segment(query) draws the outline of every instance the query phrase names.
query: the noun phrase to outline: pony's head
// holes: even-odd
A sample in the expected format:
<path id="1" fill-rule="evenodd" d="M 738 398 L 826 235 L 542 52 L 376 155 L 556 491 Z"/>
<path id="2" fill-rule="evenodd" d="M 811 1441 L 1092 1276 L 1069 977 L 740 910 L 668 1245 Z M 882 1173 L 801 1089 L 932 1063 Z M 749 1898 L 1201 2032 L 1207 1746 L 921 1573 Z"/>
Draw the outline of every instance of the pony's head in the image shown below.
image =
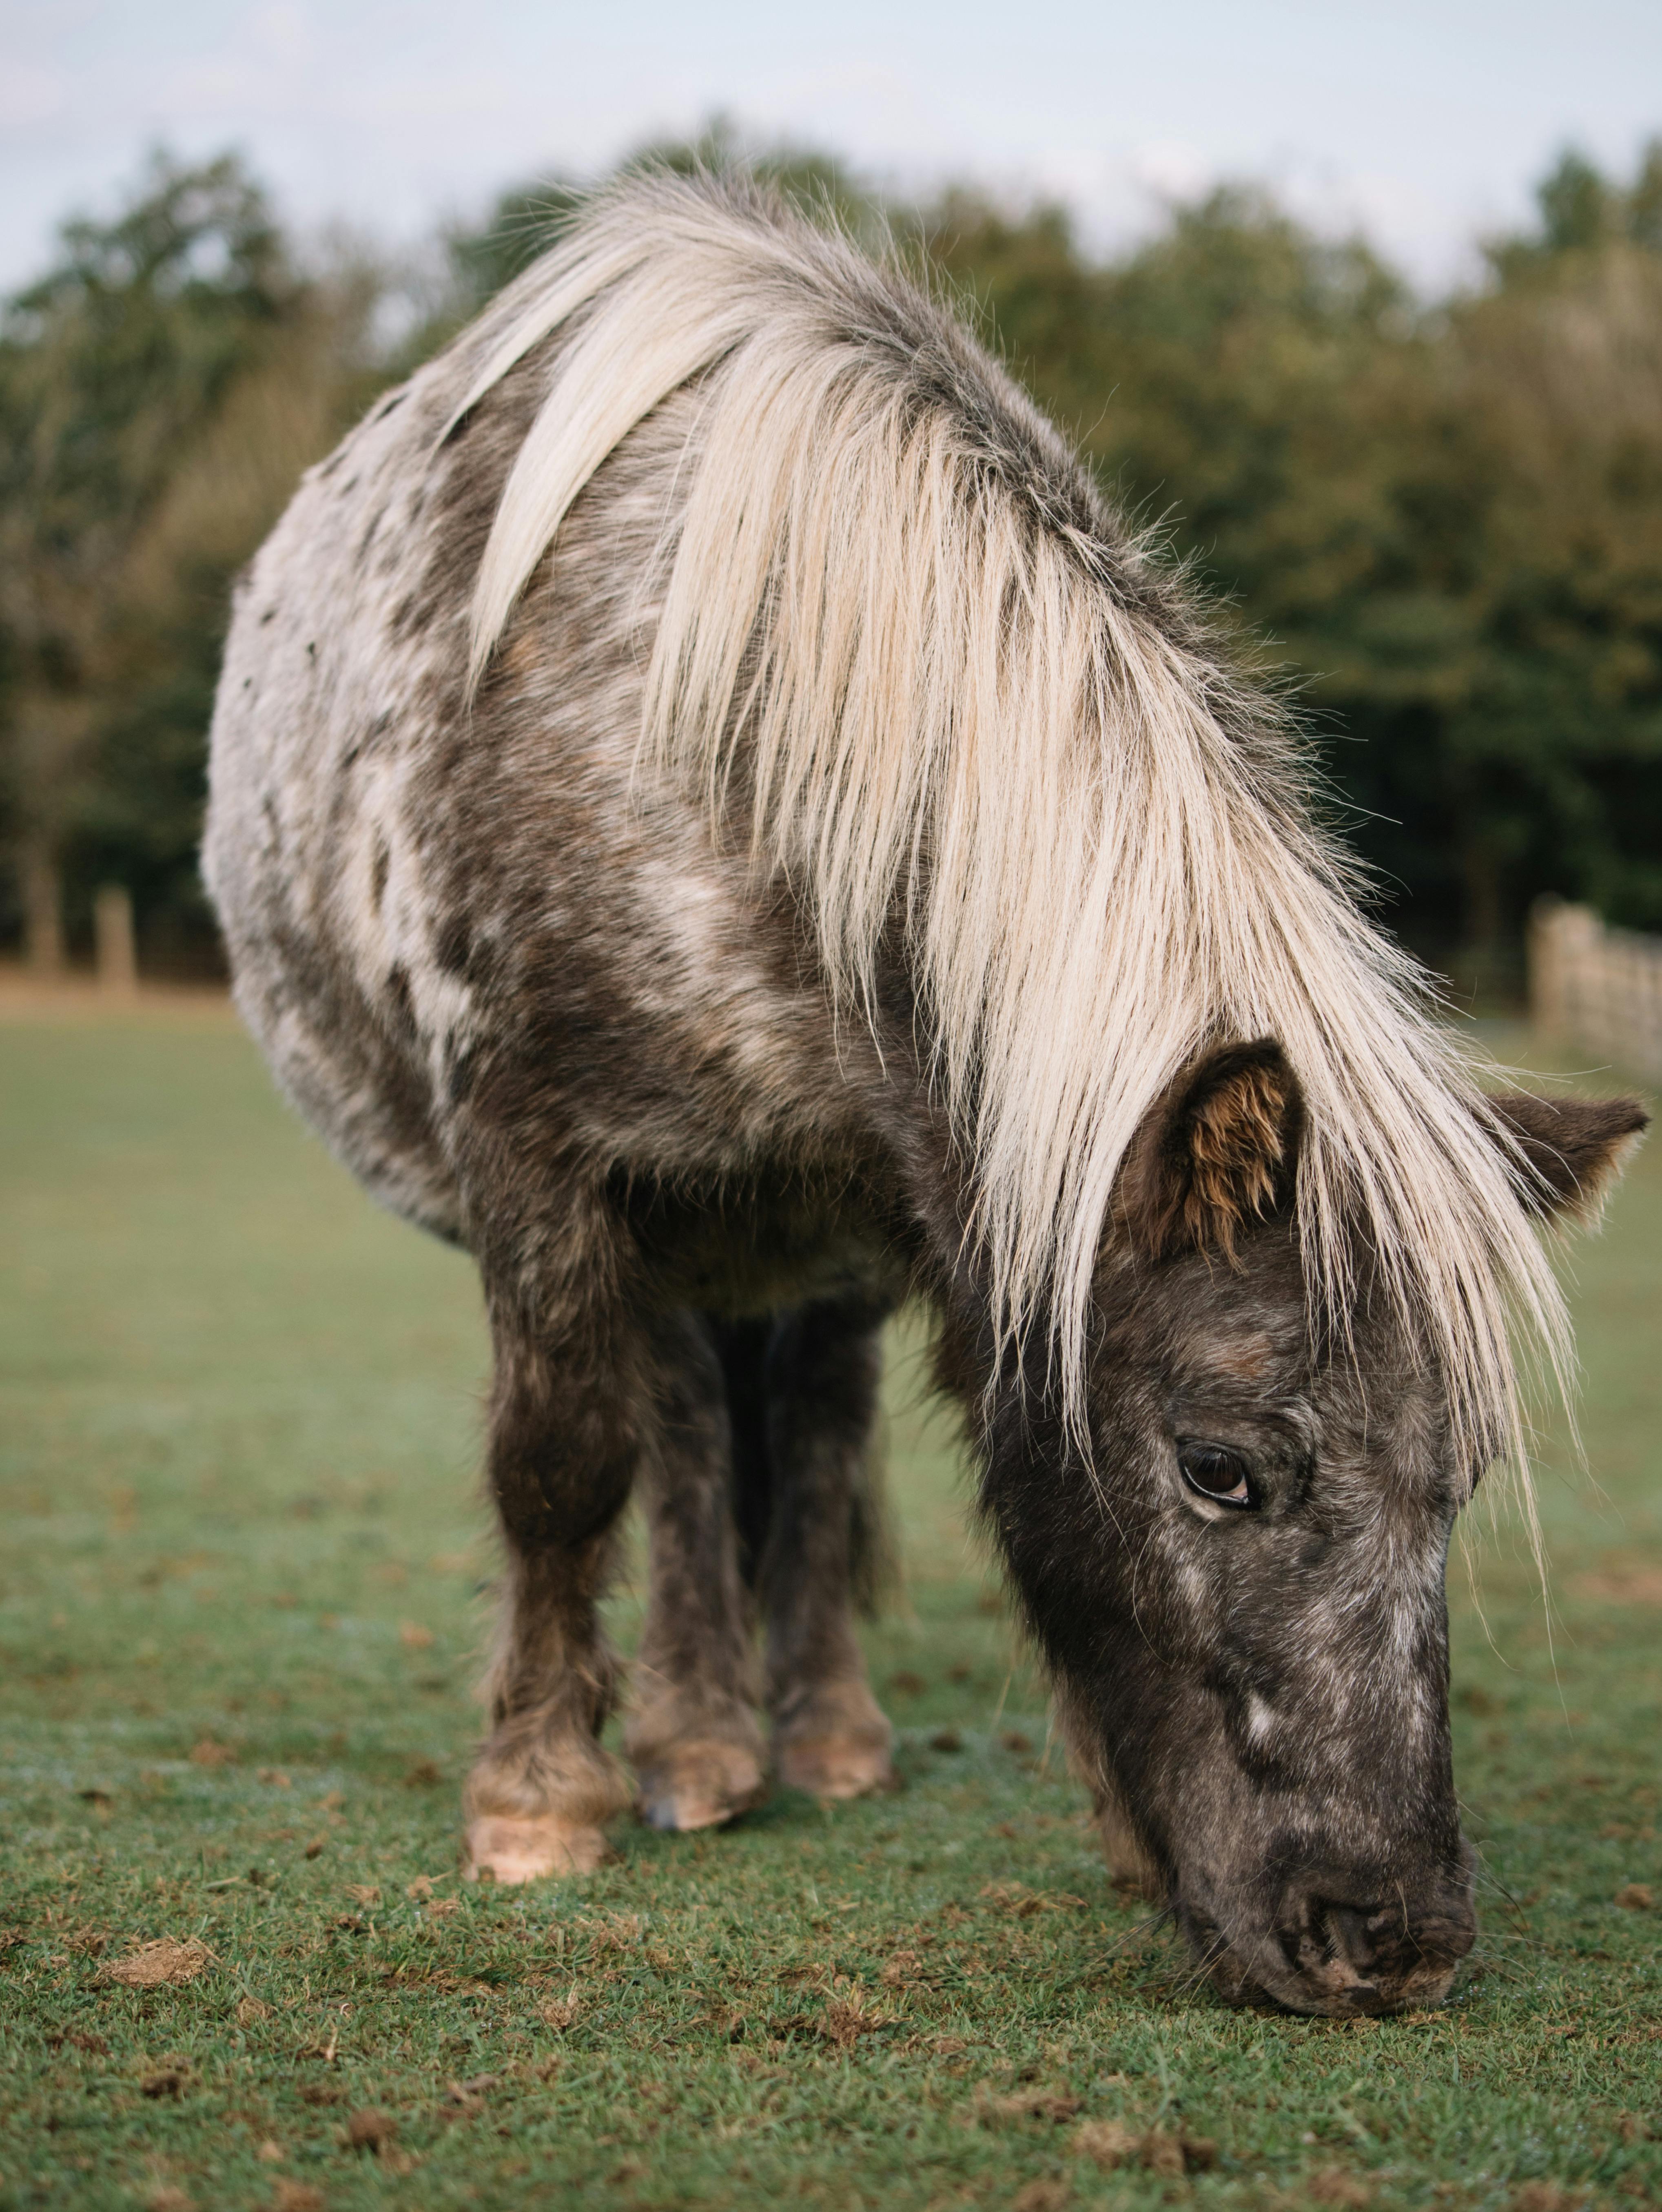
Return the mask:
<path id="1" fill-rule="evenodd" d="M 1360 1233 L 1343 1310 L 1324 1312 L 1306 1277 L 1294 1191 L 1303 1109 L 1278 1048 L 1261 1042 L 1216 1050 L 1186 1072 L 1150 1113 L 1124 1164 L 1099 1271 L 1087 1383 L 1093 1465 L 1033 1412 L 1041 1392 L 1010 1393 L 995 1425 L 986 1498 L 1029 1614 L 1055 1669 L 1070 1749 L 1093 1789 L 1111 1859 L 1169 1907 L 1223 1994 L 1322 2014 L 1377 2013 L 1438 2000 L 1473 1939 L 1472 1856 L 1461 1833 L 1449 1755 L 1445 1558 L 1453 1521 L 1478 1480 L 1434 1361 L 1390 1295 Z M 1646 1117 L 1635 1103 L 1551 1102 L 1516 1093 L 1484 1108 L 1525 1204 L 1541 1216 L 1592 1206 Z"/>

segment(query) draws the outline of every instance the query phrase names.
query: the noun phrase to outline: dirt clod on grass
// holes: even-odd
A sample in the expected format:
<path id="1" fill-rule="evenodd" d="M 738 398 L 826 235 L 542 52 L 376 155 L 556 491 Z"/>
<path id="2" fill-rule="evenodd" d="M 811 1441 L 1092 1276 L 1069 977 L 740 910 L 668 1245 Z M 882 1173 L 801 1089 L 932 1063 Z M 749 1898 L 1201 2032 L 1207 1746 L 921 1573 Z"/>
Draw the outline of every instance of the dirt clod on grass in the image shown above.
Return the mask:
<path id="1" fill-rule="evenodd" d="M 378 2155 L 397 2138 L 398 2122 L 394 2115 L 382 2109 L 367 2108 L 352 2114 L 346 2123 L 346 2140 L 350 2148 Z"/>
<path id="2" fill-rule="evenodd" d="M 979 2101 L 983 2118 L 995 2121 L 1033 2119 L 1060 2124 L 1074 2118 L 1082 2109 L 1083 2099 L 1076 2095 L 1033 2087 L 1007 2094 L 984 2094 Z"/>
<path id="3" fill-rule="evenodd" d="M 103 2037 L 81 2031 L 49 2031 L 45 2039 L 47 2049 L 54 2052 L 62 2049 L 65 2044 L 88 2055 L 107 2057 L 110 2054 L 110 2045 Z"/>
<path id="4" fill-rule="evenodd" d="M 1087 2121 L 1075 2131 L 1074 2148 L 1105 2170 L 1135 2162 L 1140 2154 L 1141 2134 L 1111 2120 Z"/>
<path id="5" fill-rule="evenodd" d="M 111 1963 L 102 1969 L 100 1978 L 132 1987 L 147 1989 L 191 1983 L 215 1960 L 207 1946 L 194 1937 L 182 1942 L 160 1937 L 143 1945 L 135 1954 Z"/>
<path id="6" fill-rule="evenodd" d="M 1368 2184 L 1357 2176 L 1335 2166 L 1318 2171 L 1302 2184 L 1302 2195 L 1312 2203 L 1348 2209 L 1347 2212 L 1358 2212 L 1371 2203 L 1374 2192 Z"/>
<path id="7" fill-rule="evenodd" d="M 837 2000 L 827 2007 L 817 2027 L 822 2039 L 839 2048 L 847 2049 L 864 2035 L 880 2033 L 894 2024 L 889 2017 L 870 2010 L 857 1990 L 850 1998 Z"/>
<path id="8" fill-rule="evenodd" d="M 326 2212 L 326 2201 L 321 2190 L 313 2185 L 285 2179 L 276 2182 L 271 2212 Z"/>
<path id="9" fill-rule="evenodd" d="M 447 2086 L 447 2096 L 450 2100 L 461 2103 L 479 2099 L 500 2082 L 501 2075 L 494 2072 L 480 2074 L 460 2081 L 451 2080 Z"/>
<path id="10" fill-rule="evenodd" d="M 1060 2212 L 1068 2201 L 1071 2192 L 1068 2185 L 1063 2180 L 1041 2178 L 1028 2183 L 1017 2192 L 1012 2202 L 1012 2212 Z"/>
<path id="11" fill-rule="evenodd" d="M 1085 1899 L 1068 1892 L 1035 1892 L 1021 1882 L 1003 1882 L 986 1885 L 979 1894 L 990 1906 L 1020 1919 L 1028 1919 L 1047 1911 L 1080 1910 L 1085 1907 Z"/>
<path id="12" fill-rule="evenodd" d="M 1104 2170 L 1138 2165 L 1155 2173 L 1172 2178 L 1209 2170 L 1218 2162 L 1218 2147 L 1213 2140 L 1156 2129 L 1136 2130 L 1112 2120 L 1087 2121 L 1077 2129 L 1073 2138 L 1074 2148 Z"/>
<path id="13" fill-rule="evenodd" d="M 1635 1911 L 1647 1911 L 1654 1908 L 1654 1893 L 1648 1885 L 1634 1881 L 1626 1885 L 1616 1892 L 1614 1901 L 1619 1908 Z"/>

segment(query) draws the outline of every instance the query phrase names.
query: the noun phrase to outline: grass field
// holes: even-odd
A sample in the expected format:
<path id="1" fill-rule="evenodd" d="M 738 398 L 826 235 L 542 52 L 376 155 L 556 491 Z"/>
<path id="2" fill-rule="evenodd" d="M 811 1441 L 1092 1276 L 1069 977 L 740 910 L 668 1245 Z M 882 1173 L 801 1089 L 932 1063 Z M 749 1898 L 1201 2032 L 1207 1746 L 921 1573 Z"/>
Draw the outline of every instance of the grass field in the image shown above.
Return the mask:
<path id="1" fill-rule="evenodd" d="M 617 1866 L 583 1881 L 518 1893 L 464 1888 L 456 1879 L 456 1795 L 478 1721 L 471 1694 L 492 1553 L 475 1485 L 484 1339 L 469 1265 L 374 1212 L 274 1100 L 253 1052 L 222 1016 L 183 1011 L 111 1022 L 15 1019 L 0 1029 L 0 1636 L 4 1832 L 0 1908 L 0 2206 L 225 2208 L 850 2205 L 1513 2206 L 1662 2205 L 1662 1146 L 1640 1159 L 1603 1237 L 1577 1255 L 1590 1482 L 1549 1431 L 1542 1493 L 1554 1565 L 1555 1656 L 1532 1572 L 1513 1536 L 1482 1545 L 1485 1630 L 1455 1572 L 1457 1771 L 1483 1869 L 1480 1946 L 1446 2011 L 1345 2027 L 1221 2008 L 1193 1979 L 1175 1939 L 1110 1888 L 1046 1730 L 1044 1700 L 962 1523 L 953 1461 L 903 1377 L 891 1392 L 893 1474 L 909 1571 L 905 1600 L 869 1637 L 876 1684 L 900 1731 L 901 1794 L 833 1810 L 786 1794 L 732 1832 L 679 1839 L 625 1827 Z M 113 1973 L 146 1942 L 140 1966 L 190 1977 L 139 1987 Z"/>

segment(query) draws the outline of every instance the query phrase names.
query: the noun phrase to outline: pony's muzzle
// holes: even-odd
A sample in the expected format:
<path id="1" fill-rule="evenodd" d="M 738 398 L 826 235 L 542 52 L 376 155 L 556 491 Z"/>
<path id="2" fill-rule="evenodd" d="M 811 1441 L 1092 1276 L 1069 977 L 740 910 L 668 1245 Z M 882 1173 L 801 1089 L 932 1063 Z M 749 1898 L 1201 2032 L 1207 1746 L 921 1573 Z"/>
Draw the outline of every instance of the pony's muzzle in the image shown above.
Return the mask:
<path id="1" fill-rule="evenodd" d="M 1446 1996 L 1460 1961 L 1470 1949 L 1475 1936 L 1471 1854 L 1464 1844 L 1458 1866 L 1411 1882 L 1360 1880 L 1340 1868 L 1310 1866 L 1284 1881 L 1267 1928 L 1235 1932 L 1179 1909 L 1179 1923 L 1227 2002 L 1238 2003 L 1269 2002 L 1298 2013 L 1339 2017 L 1387 2014 L 1438 2003 Z"/>

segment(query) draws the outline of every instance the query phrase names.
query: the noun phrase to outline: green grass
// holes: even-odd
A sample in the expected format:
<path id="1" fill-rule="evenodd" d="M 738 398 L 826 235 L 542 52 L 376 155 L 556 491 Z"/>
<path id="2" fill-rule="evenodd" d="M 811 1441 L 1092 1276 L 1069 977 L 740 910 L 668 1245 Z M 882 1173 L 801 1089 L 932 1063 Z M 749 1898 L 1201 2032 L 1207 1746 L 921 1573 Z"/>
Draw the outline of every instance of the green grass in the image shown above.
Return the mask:
<path id="1" fill-rule="evenodd" d="M 0 1029 L 0 1632 L 5 1822 L 0 1911 L 0 2204 L 167 2208 L 746 2205 L 1454 2204 L 1662 2203 L 1662 1911 L 1617 1907 L 1624 1886 L 1661 1887 L 1662 1147 L 1641 1159 L 1578 1269 L 1590 1481 L 1549 1434 L 1543 1488 L 1558 1608 L 1555 1658 L 1533 1576 L 1514 1536 L 1484 1545 L 1486 1635 L 1455 1576 L 1458 1779 L 1484 1866 L 1480 1948 L 1445 2012 L 1345 2027 L 1223 2009 L 1194 1980 L 1174 1939 L 1111 1891 L 1045 1730 L 1044 1703 L 959 1515 L 956 1471 L 904 1381 L 892 1390 L 893 1471 L 910 1577 L 904 1606 L 869 1635 L 875 1680 L 899 1727 L 902 1794 L 835 1810 L 786 1794 L 732 1832 L 677 1839 L 625 1827 L 614 1869 L 530 1893 L 464 1889 L 455 1878 L 456 1794 L 478 1722 L 470 1695 L 492 1554 L 474 1480 L 485 1346 L 469 1265 L 374 1212 L 274 1100 L 251 1048 L 227 1024 L 183 1018 Z M 1190 2178 L 1092 2162 L 1081 2126 L 1108 2120 L 1216 2142 L 1216 2165 Z M 202 1942 L 212 1959 L 188 1984 L 134 1990 L 106 1975 L 142 1939 Z"/>

